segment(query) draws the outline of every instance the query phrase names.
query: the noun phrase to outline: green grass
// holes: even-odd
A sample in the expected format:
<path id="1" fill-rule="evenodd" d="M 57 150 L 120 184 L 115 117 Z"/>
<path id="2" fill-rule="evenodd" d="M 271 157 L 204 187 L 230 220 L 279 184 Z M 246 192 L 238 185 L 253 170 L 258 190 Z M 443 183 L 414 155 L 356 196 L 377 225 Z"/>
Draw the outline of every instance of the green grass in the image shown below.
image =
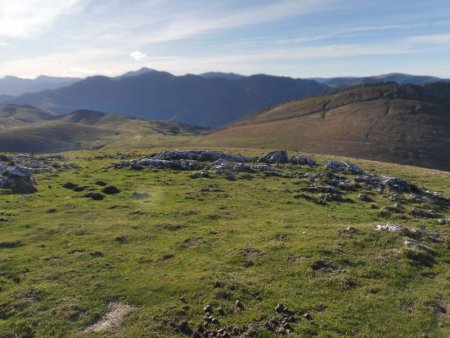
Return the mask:
<path id="1" fill-rule="evenodd" d="M 405 213 L 380 216 L 380 211 L 357 199 L 357 192 L 346 195 L 356 203 L 330 203 L 326 207 L 293 197 L 307 183 L 303 180 L 256 175 L 250 180 L 240 177 L 234 182 L 218 176 L 211 179 L 192 179 L 189 172 L 116 170 L 106 167 L 119 160 L 105 159 L 87 160 L 98 154 L 93 152 L 66 153 L 69 161 L 80 163 L 81 168 L 61 172 L 57 175 L 38 174 L 38 193 L 31 195 L 0 195 L 0 287 L 0 337 L 110 337 L 111 333 L 82 333 L 84 329 L 106 312 L 110 302 L 121 301 L 137 307 L 114 334 L 122 337 L 178 337 L 168 322 L 188 319 L 192 328 L 203 322 L 205 304 L 223 307 L 228 315 L 218 317 L 222 326 L 247 324 L 275 316 L 274 306 L 281 302 L 298 315 L 309 312 L 313 321 L 303 319 L 293 326 L 293 337 L 445 337 L 450 335 L 449 315 L 436 310 L 439 305 L 448 307 L 450 292 L 449 226 L 439 225 L 435 219 L 414 219 L 406 212 L 417 204 L 404 201 Z M 450 196 L 449 173 L 359 160 L 364 168 L 391 175 L 400 175 L 418 184 Z M 423 240 L 426 249 L 413 253 L 404 248 L 402 235 L 373 231 L 376 221 L 398 223 L 410 228 L 424 224 L 441 234 L 440 241 Z M 85 192 L 76 192 L 61 187 L 66 181 L 86 186 L 88 190 L 101 191 L 96 180 L 102 180 L 123 190 L 120 194 L 108 196 L 102 202 L 84 198 Z M 395 203 L 386 195 L 374 195 L 375 203 L 381 207 Z M 260 250 L 261 255 L 245 256 L 242 251 L 248 247 Z M 130 198 L 134 192 L 149 193 L 149 199 L 137 200 Z M 330 267 L 315 271 L 311 267 L 320 260 Z M 233 304 L 237 298 L 243 302 L 245 310 L 238 312 Z M 349 225 L 359 230 L 351 236 L 343 230 Z M 291 167 L 289 171 L 301 173 L 311 169 Z M 273 333 L 260 331 L 259 337 L 276 337 Z M 450 208 L 437 210 L 448 217 Z"/>

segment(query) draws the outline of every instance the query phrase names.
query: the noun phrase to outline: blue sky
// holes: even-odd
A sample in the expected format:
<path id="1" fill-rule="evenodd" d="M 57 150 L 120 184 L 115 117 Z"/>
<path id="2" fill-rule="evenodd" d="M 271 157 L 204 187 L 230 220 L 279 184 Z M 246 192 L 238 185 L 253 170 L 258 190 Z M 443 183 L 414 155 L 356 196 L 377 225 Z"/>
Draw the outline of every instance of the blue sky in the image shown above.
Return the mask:
<path id="1" fill-rule="evenodd" d="M 82 77 L 98 74 L 113 76 L 145 66 L 178 74 L 220 71 L 248 74 L 263 73 L 296 77 L 360 76 L 397 72 L 450 77 L 450 0 L 396 0 L 277 0 L 188 0 L 184 1 L 164 0 L 0 0 L 0 76 L 10 75 L 33 77 L 39 74 Z"/>

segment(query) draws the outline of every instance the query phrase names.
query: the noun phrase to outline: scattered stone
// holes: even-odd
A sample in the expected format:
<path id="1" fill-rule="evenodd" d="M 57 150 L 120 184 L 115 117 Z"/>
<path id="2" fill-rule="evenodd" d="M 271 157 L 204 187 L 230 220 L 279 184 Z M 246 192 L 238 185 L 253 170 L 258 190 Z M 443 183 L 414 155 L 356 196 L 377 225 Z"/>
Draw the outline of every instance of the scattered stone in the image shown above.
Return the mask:
<path id="1" fill-rule="evenodd" d="M 412 215 L 415 217 L 426 218 L 433 218 L 435 215 L 433 213 L 423 209 L 419 208 L 413 208 L 410 213 Z"/>
<path id="2" fill-rule="evenodd" d="M 206 171 L 198 171 L 200 172 L 196 172 L 190 175 L 190 177 L 194 179 L 203 178 L 210 178 L 210 176 L 208 172 Z"/>
<path id="3" fill-rule="evenodd" d="M 414 247 L 417 243 L 416 241 L 412 239 L 407 239 L 409 240 L 405 240 L 404 245 L 408 248 L 410 248 Z"/>
<path id="4" fill-rule="evenodd" d="M 304 318 L 310 321 L 311 319 L 312 321 L 312 317 L 311 314 L 307 312 L 308 313 L 305 313 L 301 316 Z"/>
<path id="5" fill-rule="evenodd" d="M 68 182 L 64 184 L 63 185 L 64 188 L 73 190 L 75 188 L 79 186 L 77 184 L 70 182 Z"/>
<path id="6" fill-rule="evenodd" d="M 393 206 L 386 206 L 382 208 L 384 209 L 383 210 L 388 212 L 391 213 L 399 213 L 403 212 L 397 207 Z"/>
<path id="7" fill-rule="evenodd" d="M 225 314 L 226 314 L 224 309 L 220 306 L 218 306 L 217 309 L 217 311 L 220 315 L 225 316 Z"/>
<path id="8" fill-rule="evenodd" d="M 118 187 L 112 186 L 108 186 L 102 189 L 102 191 L 103 193 L 111 195 L 120 193 L 122 191 L 117 188 Z"/>
<path id="9" fill-rule="evenodd" d="M 287 307 L 285 307 L 282 303 L 281 305 L 280 303 L 276 305 L 274 309 L 276 312 L 281 313 L 289 312 Z"/>
<path id="10" fill-rule="evenodd" d="M 253 248 L 246 248 L 242 250 L 243 254 L 248 257 L 255 257 L 262 256 L 263 254 L 259 249 Z"/>
<path id="11" fill-rule="evenodd" d="M 351 174 L 364 174 L 365 172 L 360 168 L 356 165 L 346 161 L 341 161 L 327 160 L 325 163 L 325 169 L 331 170 L 334 171 L 343 171 L 347 172 Z"/>
<path id="12" fill-rule="evenodd" d="M 100 193 L 89 193 L 84 197 L 91 198 L 93 200 L 100 201 L 104 199 L 104 195 Z"/>
<path id="13" fill-rule="evenodd" d="M 348 226 L 346 229 L 347 232 L 351 234 L 356 233 L 357 231 L 357 229 L 351 226 Z"/>
<path id="14" fill-rule="evenodd" d="M 290 158 L 289 161 L 290 163 L 298 165 L 307 165 L 311 167 L 316 166 L 316 162 L 312 159 L 306 156 L 298 155 Z"/>
<path id="15" fill-rule="evenodd" d="M 274 151 L 270 152 L 263 156 L 258 159 L 259 162 L 268 163 L 279 163 L 277 164 L 283 163 L 287 163 L 289 159 L 286 151 L 282 151 L 278 150 L 279 151 Z"/>
<path id="16" fill-rule="evenodd" d="M 150 197 L 150 195 L 148 193 L 144 192 L 145 193 L 134 192 L 131 196 L 132 199 L 139 200 L 146 199 Z"/>
<path id="17" fill-rule="evenodd" d="M 438 218 L 438 223 L 441 224 L 445 225 L 446 224 L 450 224 L 450 218 L 440 218 L 439 220 Z"/>
<path id="18" fill-rule="evenodd" d="M 323 270 L 325 269 L 334 268 L 334 267 L 331 263 L 321 260 L 319 260 L 315 262 L 311 265 L 312 270 L 314 271 Z"/>
<path id="19" fill-rule="evenodd" d="M 178 325 L 178 329 L 183 333 L 187 335 L 191 335 L 193 333 L 190 327 L 189 328 L 189 324 L 186 320 L 182 320 Z"/>
<path id="20" fill-rule="evenodd" d="M 386 231 L 395 233 L 396 232 L 400 232 L 404 231 L 404 228 L 402 226 L 390 223 L 386 223 L 388 224 L 376 224 L 376 230 L 379 231 Z"/>
<path id="21" fill-rule="evenodd" d="M 150 155 L 151 158 L 166 160 L 193 160 L 201 162 L 213 162 L 219 159 L 229 160 L 235 162 L 251 162 L 253 158 L 249 158 L 241 155 L 235 155 L 226 153 L 221 151 L 207 150 L 177 150 L 173 151 L 164 151 L 156 153 Z"/>
<path id="22" fill-rule="evenodd" d="M 381 187 L 398 193 L 413 193 L 420 192 L 420 189 L 416 186 L 415 185 L 408 182 L 404 179 L 396 177 L 383 176 L 381 179 Z"/>
<path id="23" fill-rule="evenodd" d="M 101 180 L 97 180 L 95 183 L 96 185 L 101 186 L 103 187 L 107 185 L 107 183 Z"/>
<path id="24" fill-rule="evenodd" d="M 235 301 L 235 305 L 237 308 L 242 310 L 243 308 L 244 310 L 244 306 L 242 302 L 238 299 L 238 300 Z"/>
<path id="25" fill-rule="evenodd" d="M 168 169 L 175 170 L 198 170 L 203 168 L 202 164 L 196 161 L 188 160 L 165 160 L 149 158 L 145 158 L 131 163 L 131 168 L 137 170 L 141 170 L 147 167 L 148 168 Z"/>
<path id="26" fill-rule="evenodd" d="M 373 202 L 373 198 L 372 200 L 367 194 L 359 194 L 358 197 L 361 201 L 368 202 Z"/>
<path id="27" fill-rule="evenodd" d="M 212 313 L 212 309 L 211 304 L 210 306 L 209 304 L 205 306 L 203 310 L 205 311 L 203 312 L 210 314 Z"/>

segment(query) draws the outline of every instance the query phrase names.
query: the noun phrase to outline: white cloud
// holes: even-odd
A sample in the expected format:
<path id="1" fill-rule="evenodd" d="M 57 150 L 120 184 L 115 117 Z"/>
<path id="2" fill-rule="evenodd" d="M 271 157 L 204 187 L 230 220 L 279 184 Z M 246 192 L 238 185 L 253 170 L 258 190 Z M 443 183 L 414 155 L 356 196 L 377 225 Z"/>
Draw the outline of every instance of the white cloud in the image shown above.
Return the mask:
<path id="1" fill-rule="evenodd" d="M 17 0 L 13 1 L 9 0 L 0 0 L 0 36 L 11 38 L 27 38 L 34 35 L 51 26 L 58 17 L 66 13 L 77 5 L 83 0 Z"/>
<path id="2" fill-rule="evenodd" d="M 129 54 L 129 57 L 137 61 L 139 61 L 145 58 L 146 56 L 146 54 L 138 50 L 137 50 L 133 51 L 133 52 Z"/>

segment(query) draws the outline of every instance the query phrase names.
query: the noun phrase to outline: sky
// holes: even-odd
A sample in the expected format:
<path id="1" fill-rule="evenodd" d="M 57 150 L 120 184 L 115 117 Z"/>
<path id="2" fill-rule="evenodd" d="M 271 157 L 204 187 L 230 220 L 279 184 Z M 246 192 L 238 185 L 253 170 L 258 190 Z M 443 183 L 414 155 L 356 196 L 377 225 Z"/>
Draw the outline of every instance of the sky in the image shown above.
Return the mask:
<path id="1" fill-rule="evenodd" d="M 233 72 L 247 75 L 261 73 L 302 78 L 346 76 L 365 76 L 397 72 L 450 78 L 450 0 L 214 0 L 0 0 L 0 77 L 11 75 L 30 78 L 40 75 L 85 77 L 98 74 L 113 76 L 144 67 L 167 71 L 177 75 L 212 71 Z"/>

